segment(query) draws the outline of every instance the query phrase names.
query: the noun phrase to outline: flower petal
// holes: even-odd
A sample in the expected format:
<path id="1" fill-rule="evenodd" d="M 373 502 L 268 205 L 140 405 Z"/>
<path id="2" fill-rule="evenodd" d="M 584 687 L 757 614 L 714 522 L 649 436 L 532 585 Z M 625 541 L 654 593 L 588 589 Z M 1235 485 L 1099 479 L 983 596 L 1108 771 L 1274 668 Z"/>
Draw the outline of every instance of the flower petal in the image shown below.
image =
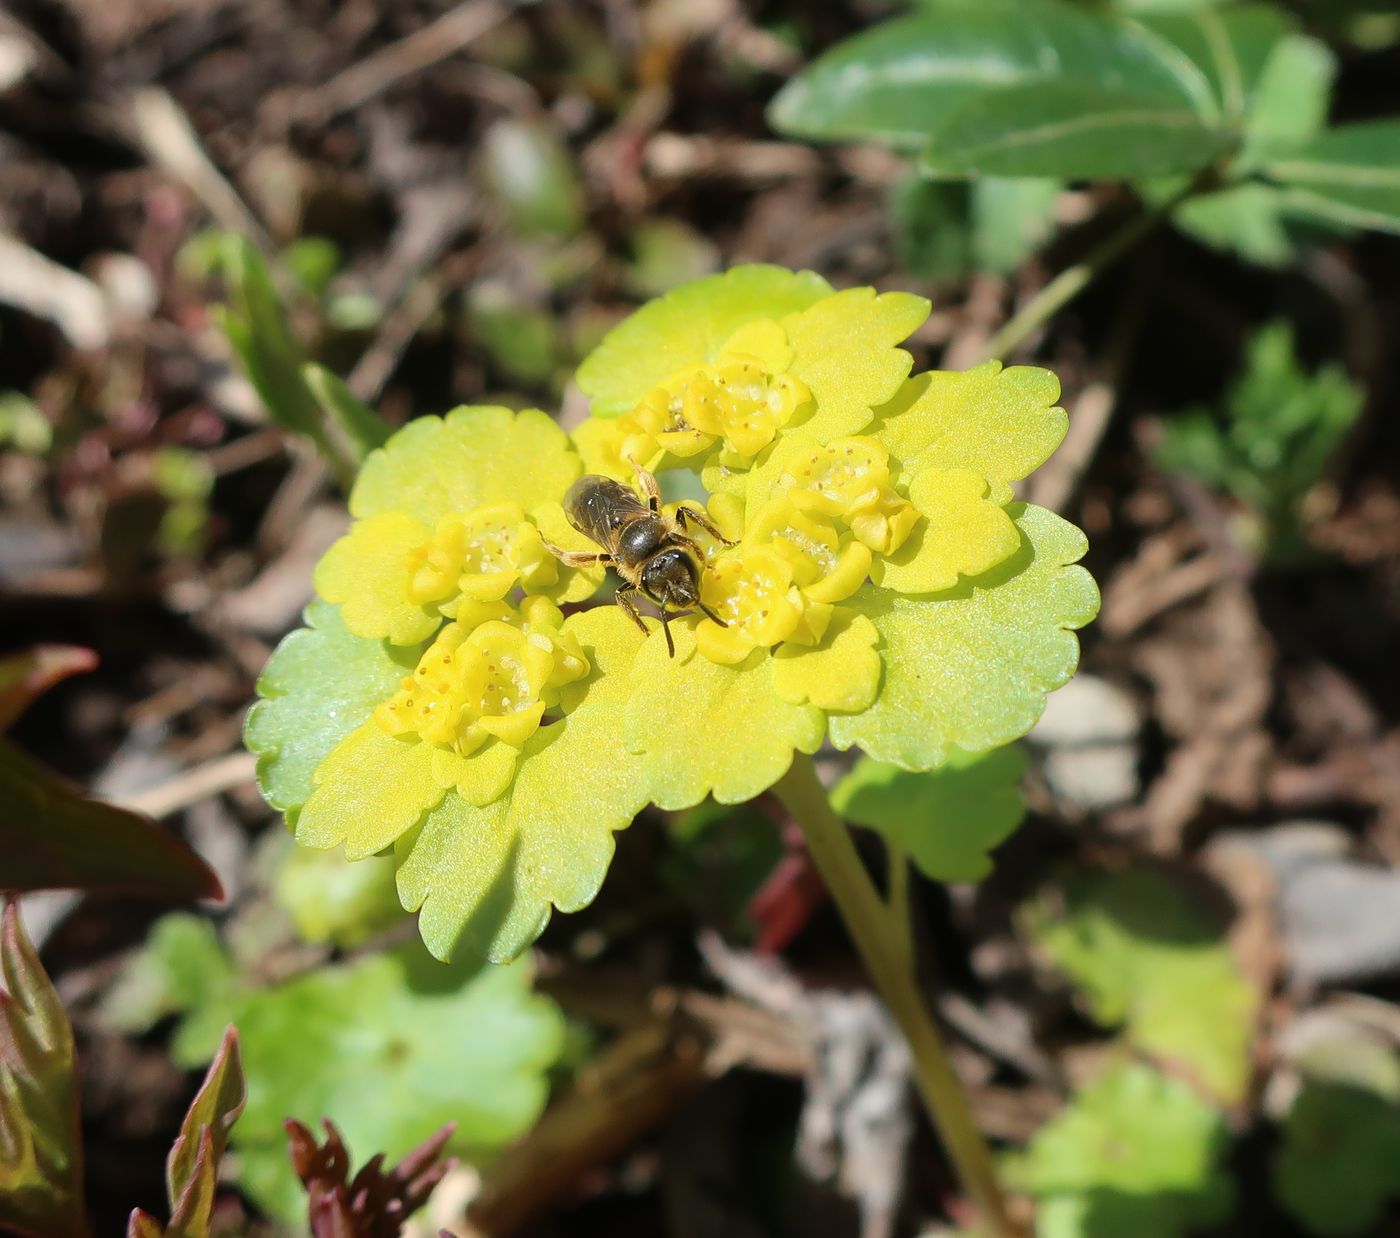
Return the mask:
<path id="1" fill-rule="evenodd" d="M 300 844 L 325 849 L 344 843 L 346 859 L 354 860 L 378 853 L 419 822 L 443 797 L 444 785 L 435 775 L 432 759 L 438 747 L 420 741 L 395 739 L 371 720 L 343 739 L 315 772 L 316 789 L 302 809 L 296 824 L 296 838 Z"/>
<path id="2" fill-rule="evenodd" d="M 891 556 L 875 558 L 870 575 L 876 584 L 904 593 L 930 593 L 954 588 L 961 576 L 979 576 L 1012 555 L 1020 545 L 1020 534 L 1003 507 L 986 498 L 990 486 L 984 477 L 965 470 L 942 471 L 929 469 L 917 475 L 909 488 L 909 498 L 925 518 Z"/>
<path id="3" fill-rule="evenodd" d="M 394 511 L 386 511 L 354 523 L 348 533 L 333 544 L 314 569 L 314 583 L 319 596 L 340 606 L 344 626 L 356 636 L 376 640 L 387 639 L 395 645 L 415 645 L 428 638 L 442 623 L 439 613 L 414 601 L 410 593 L 413 572 L 411 554 L 428 541 L 432 531 L 415 517 Z"/>
<path id="4" fill-rule="evenodd" d="M 879 632 L 867 617 L 843 607 L 835 609 L 822 645 L 813 649 L 787 643 L 775 650 L 773 667 L 774 685 L 783 700 L 797 704 L 807 701 L 823 710 L 853 713 L 868 709 L 875 699 L 880 682 L 881 660 L 876 650 Z"/>
<path id="5" fill-rule="evenodd" d="M 677 656 L 670 658 L 662 635 L 654 631 L 638 654 L 624 722 L 626 747 L 647 757 L 653 802 L 666 809 L 688 808 L 710 795 L 722 803 L 745 802 L 767 789 L 787 771 L 795 750 L 812 753 L 821 745 L 825 727 L 822 712 L 813 705 L 788 703 L 776 691 L 772 659 L 766 650 L 757 650 L 738 666 L 720 665 L 697 653 L 692 622 L 672 621 Z"/>
<path id="6" fill-rule="evenodd" d="M 968 469 L 990 480 L 993 500 L 1003 505 L 1012 498 L 1011 482 L 1025 477 L 1049 458 L 1066 435 L 1068 420 L 1064 409 L 1055 406 L 1061 392 L 1058 378 L 1048 370 L 1023 365 L 1004 369 L 999 361 L 991 361 L 967 371 L 937 371 L 913 376 L 884 409 L 870 432 L 882 439 L 909 474 L 928 468 Z"/>
<path id="7" fill-rule="evenodd" d="M 614 328 L 580 366 L 574 380 L 591 399 L 594 416 L 615 417 L 627 413 L 656 385 L 684 366 L 713 362 L 728 339 L 748 322 L 765 318 L 779 318 L 806 307 L 832 293 L 828 283 L 812 271 L 794 272 L 775 266 L 757 264 L 737 267 L 726 272 L 689 283 L 643 306 Z"/>
<path id="8" fill-rule="evenodd" d="M 580 462 L 564 432 L 545 414 L 535 409 L 517 413 L 502 407 L 468 405 L 441 417 L 419 417 L 408 423 L 366 459 L 350 497 L 351 514 L 361 519 L 380 512 L 401 511 L 416 517 L 431 528 L 448 513 L 466 514 L 491 503 L 515 502 L 527 511 L 549 501 L 557 501 L 580 472 Z"/>
<path id="9" fill-rule="evenodd" d="M 1023 536 L 1019 551 L 989 572 L 938 595 L 907 596 L 880 588 L 856 595 L 846 603 L 872 618 L 882 637 L 883 683 L 874 705 L 864 713 L 831 718 L 831 738 L 840 749 L 858 745 L 877 759 L 909 769 L 930 769 L 945 761 L 950 744 L 972 753 L 1000 746 L 1025 734 L 1043 711 L 1046 693 L 1067 681 L 1078 664 L 1078 642 L 1072 631 L 1087 624 L 1098 611 L 1099 591 L 1086 570 L 1072 566 L 1088 548 L 1082 532 L 1047 510 L 1015 503 L 1007 510 Z"/>
<path id="10" fill-rule="evenodd" d="M 647 771 L 644 762 L 626 752 L 618 734 L 619 716 L 634 688 L 629 669 L 643 637 L 617 607 L 605 606 L 569 618 L 563 630 L 576 636 L 594 669 L 590 680 L 564 688 L 566 713 L 563 720 L 539 730 L 524 747 L 515 781 L 502 797 L 480 809 L 450 793 L 414 833 L 398 843 L 400 897 L 406 908 L 420 910 L 420 931 L 431 952 L 444 960 L 461 948 L 498 962 L 514 957 L 539 936 L 554 907 L 571 912 L 588 904 L 598 891 L 614 851 L 613 832 L 626 826 L 648 801 Z"/>
<path id="11" fill-rule="evenodd" d="M 912 356 L 898 347 L 929 315 L 930 305 L 926 299 L 902 292 L 878 294 L 871 288 L 855 288 L 827 297 L 782 321 L 794 354 L 791 370 L 809 388 L 816 410 L 800 427 L 821 442 L 858 432 L 872 421 L 872 409 L 894 398 L 912 368 Z"/>
<path id="12" fill-rule="evenodd" d="M 289 825 L 295 825 L 298 812 L 314 791 L 313 773 L 334 747 L 369 718 L 375 706 L 395 692 L 404 676 L 411 673 L 420 653 L 417 647 L 399 648 L 354 636 L 346 630 L 337 607 L 317 599 L 305 611 L 306 626 L 289 634 L 279 645 L 257 681 L 259 700 L 250 712 L 245 728 L 245 744 L 258 757 L 257 778 L 268 803 L 286 814 Z"/>

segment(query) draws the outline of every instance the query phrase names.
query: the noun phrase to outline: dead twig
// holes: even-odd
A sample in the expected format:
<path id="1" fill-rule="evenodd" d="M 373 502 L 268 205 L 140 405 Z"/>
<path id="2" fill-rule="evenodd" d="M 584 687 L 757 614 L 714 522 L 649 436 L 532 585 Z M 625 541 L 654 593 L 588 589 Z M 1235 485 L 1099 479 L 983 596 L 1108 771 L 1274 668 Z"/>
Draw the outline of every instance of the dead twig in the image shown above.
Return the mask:
<path id="1" fill-rule="evenodd" d="M 237 751 L 212 760 L 186 771 L 162 784 L 122 797 L 121 806 L 158 818 L 169 816 L 195 803 L 253 781 L 256 769 L 256 759 L 252 753 Z"/>
<path id="2" fill-rule="evenodd" d="M 304 96 L 297 106 L 297 119 L 309 124 L 319 124 L 369 101 L 404 79 L 448 58 L 506 20 L 520 5 L 519 0 L 467 0 L 413 34 L 378 50 L 334 77 L 321 88 Z"/>

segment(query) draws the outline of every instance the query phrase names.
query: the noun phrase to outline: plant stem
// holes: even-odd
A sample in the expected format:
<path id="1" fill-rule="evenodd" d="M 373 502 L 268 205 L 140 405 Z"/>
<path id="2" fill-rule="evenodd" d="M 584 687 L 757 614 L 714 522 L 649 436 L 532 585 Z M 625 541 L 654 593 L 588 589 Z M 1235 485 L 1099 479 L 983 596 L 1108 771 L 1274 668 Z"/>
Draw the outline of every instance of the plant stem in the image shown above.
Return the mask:
<path id="1" fill-rule="evenodd" d="M 804 832 L 810 853 L 829 890 L 880 995 L 908 1041 L 921 1096 L 965 1190 L 977 1206 L 985 1229 L 999 1238 L 1016 1238 L 1018 1231 L 1010 1219 L 994 1173 L 991 1155 L 974 1121 L 965 1094 L 948 1061 L 937 1030 L 918 991 L 906 945 L 908 925 L 896 927 L 891 909 L 881 898 L 862 863 L 846 825 L 837 817 L 808 757 L 798 753 L 791 768 L 773 789 Z"/>
<path id="2" fill-rule="evenodd" d="M 1170 217 L 1177 207 L 1188 198 L 1202 192 L 1207 182 L 1204 174 L 1154 210 L 1140 209 L 1117 230 L 1105 239 L 1082 260 L 1063 271 L 1048 283 L 996 333 L 986 346 L 981 359 L 1004 359 L 1038 329 L 1076 297 L 1107 268 Z"/>

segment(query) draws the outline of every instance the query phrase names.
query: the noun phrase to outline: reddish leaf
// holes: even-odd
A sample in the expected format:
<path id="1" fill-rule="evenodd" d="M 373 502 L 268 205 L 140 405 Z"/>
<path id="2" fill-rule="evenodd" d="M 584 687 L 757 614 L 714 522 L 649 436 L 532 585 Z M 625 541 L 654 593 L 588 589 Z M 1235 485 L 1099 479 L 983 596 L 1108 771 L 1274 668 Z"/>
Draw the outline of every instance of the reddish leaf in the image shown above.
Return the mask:
<path id="1" fill-rule="evenodd" d="M 212 870 L 185 844 L 147 818 L 89 798 L 5 740 L 0 741 L 0 888 L 21 892 L 44 889 L 70 888 L 174 899 L 222 898 L 222 890 Z"/>
<path id="2" fill-rule="evenodd" d="M 79 1130 L 74 1046 L 71 1028 L 57 995 L 22 927 L 16 903 L 7 900 L 0 925 L 0 974 L 5 988 L 0 993 L 0 1225 L 45 1238 L 77 1238 L 88 1233 L 82 1198 L 82 1150 Z"/>
<path id="3" fill-rule="evenodd" d="M 227 1144 L 229 1131 L 244 1107 L 246 1092 L 236 1030 L 230 1026 L 225 1032 L 221 1047 L 186 1115 L 167 1162 L 167 1191 L 172 1215 L 168 1226 L 162 1226 L 155 1217 L 139 1209 L 133 1211 L 128 1222 L 127 1238 L 208 1238 L 217 1185 L 217 1166 Z"/>
<path id="4" fill-rule="evenodd" d="M 349 1181 L 350 1157 L 339 1132 L 330 1120 L 322 1120 L 326 1133 L 326 1144 L 318 1146 L 312 1131 L 292 1118 L 283 1123 L 288 1133 L 292 1163 L 308 1192 L 308 1219 L 313 1238 L 397 1238 L 405 1222 L 425 1201 L 454 1162 L 437 1160 L 456 1127 L 450 1123 L 405 1156 L 399 1164 L 387 1172 L 382 1168 L 383 1154 L 376 1155 Z"/>
<path id="5" fill-rule="evenodd" d="M 0 657 L 0 732 L 7 730 L 35 699 L 64 678 L 90 671 L 97 666 L 97 655 L 91 650 L 79 647 L 59 645 L 39 645 L 25 651 Z"/>

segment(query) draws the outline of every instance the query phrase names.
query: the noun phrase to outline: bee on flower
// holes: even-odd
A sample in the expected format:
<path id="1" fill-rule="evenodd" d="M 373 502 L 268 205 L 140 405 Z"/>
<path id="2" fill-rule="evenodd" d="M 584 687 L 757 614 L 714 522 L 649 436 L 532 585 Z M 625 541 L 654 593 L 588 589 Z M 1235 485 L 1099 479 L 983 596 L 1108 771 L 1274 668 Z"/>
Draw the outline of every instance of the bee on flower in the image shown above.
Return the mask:
<path id="1" fill-rule="evenodd" d="M 753 799 L 826 741 L 914 771 L 1005 745 L 1026 732 L 1078 662 L 1075 632 L 1096 614 L 1098 591 L 1082 567 L 1083 534 L 1050 512 L 1015 501 L 1012 486 L 1050 456 L 1067 428 L 1054 375 L 1031 366 L 915 374 L 903 343 L 928 314 L 928 302 L 903 292 L 835 291 L 816 274 L 750 265 L 689 284 L 638 310 L 607 336 L 576 375 L 592 412 L 570 437 L 543 413 L 476 407 L 413 421 L 367 459 L 351 494 L 352 526 L 316 569 L 317 602 L 269 663 L 247 730 L 265 792 L 309 846 L 343 846 L 350 859 L 393 848 L 402 903 L 419 914 L 424 941 L 442 958 L 460 949 L 504 960 L 529 946 L 554 910 L 575 911 L 596 896 L 620 830 L 648 803 L 669 809 Z M 613 606 L 602 591 L 608 567 L 623 579 Z M 659 608 L 653 621 L 637 612 L 638 593 Z"/>

